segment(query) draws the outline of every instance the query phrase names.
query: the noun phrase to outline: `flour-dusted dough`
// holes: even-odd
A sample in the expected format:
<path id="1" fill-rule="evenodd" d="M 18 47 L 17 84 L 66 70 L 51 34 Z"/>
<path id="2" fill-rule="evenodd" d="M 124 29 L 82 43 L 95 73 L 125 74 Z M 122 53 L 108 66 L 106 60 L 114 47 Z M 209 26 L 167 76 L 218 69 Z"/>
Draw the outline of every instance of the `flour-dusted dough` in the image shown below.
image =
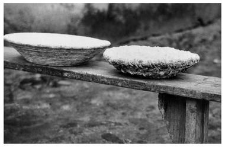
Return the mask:
<path id="1" fill-rule="evenodd" d="M 188 51 L 184 51 L 176 49 L 169 47 L 155 47 L 143 46 L 134 45 L 130 46 L 125 46 L 115 47 L 107 49 L 104 53 L 104 56 L 110 60 L 115 61 L 121 61 L 125 63 L 140 64 L 140 63 L 144 65 L 161 63 L 165 63 L 168 64 L 177 62 L 182 61 L 198 60 L 200 59 L 199 55 L 192 53 Z"/>

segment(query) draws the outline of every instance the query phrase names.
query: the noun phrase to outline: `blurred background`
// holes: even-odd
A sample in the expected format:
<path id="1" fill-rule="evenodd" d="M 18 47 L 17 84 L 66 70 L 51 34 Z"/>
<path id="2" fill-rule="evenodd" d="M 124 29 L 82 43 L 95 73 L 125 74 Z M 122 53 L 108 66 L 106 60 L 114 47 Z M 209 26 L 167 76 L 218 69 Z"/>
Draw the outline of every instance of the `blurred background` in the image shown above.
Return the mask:
<path id="1" fill-rule="evenodd" d="M 98 84 L 43 75 L 4 69 L 4 142 L 7 143 L 171 143 L 170 139 L 158 108 L 157 93 L 154 93 Z M 129 45 L 168 46 L 183 50 L 187 50 L 199 54 L 201 59 L 199 64 L 188 70 L 188 73 L 210 76 L 221 77 L 221 4 L 162 4 L 145 4 L 124 4 L 126 3 L 102 4 L 63 3 L 57 4 L 22 4 L 4 3 L 4 34 L 19 32 L 47 32 L 88 36 L 108 40 L 112 43 L 112 46 Z M 209 127 L 209 143 L 221 143 L 221 103 L 210 102 Z M 94 60 L 103 60 L 101 55 Z M 4 44 L 6 50 L 8 45 Z"/>

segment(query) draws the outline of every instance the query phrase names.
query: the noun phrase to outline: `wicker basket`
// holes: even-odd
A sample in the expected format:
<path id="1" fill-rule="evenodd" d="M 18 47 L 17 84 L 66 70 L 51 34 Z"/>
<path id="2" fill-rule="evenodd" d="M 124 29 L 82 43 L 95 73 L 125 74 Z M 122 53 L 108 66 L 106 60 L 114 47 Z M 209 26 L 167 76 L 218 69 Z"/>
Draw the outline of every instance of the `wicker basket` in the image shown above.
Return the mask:
<path id="1" fill-rule="evenodd" d="M 151 60 L 150 58 L 149 60 L 144 62 L 144 61 L 140 59 L 134 58 L 133 61 L 128 61 L 123 58 L 116 57 L 112 55 L 114 51 L 115 52 L 119 52 L 124 49 L 124 47 L 128 48 L 132 48 L 136 47 L 141 49 L 143 47 L 147 48 L 145 47 L 147 46 L 123 46 L 119 47 L 116 47 L 107 49 L 104 53 L 103 55 L 106 60 L 115 67 L 115 68 L 123 73 L 137 76 L 155 79 L 162 79 L 174 77 L 180 72 L 184 72 L 189 68 L 200 61 L 199 55 L 185 51 L 182 51 L 190 55 L 194 55 L 192 56 L 194 57 L 189 60 L 182 60 L 164 63 L 163 58 L 161 62 L 154 63 Z M 126 52 L 120 52 L 121 57 L 123 54 L 126 55 Z M 153 48 L 148 46 L 149 50 Z M 132 50 L 129 51 L 132 52 Z"/>
<path id="2" fill-rule="evenodd" d="M 88 61 L 96 55 L 104 51 L 106 47 L 110 45 L 108 41 L 99 40 L 100 44 L 102 42 L 101 41 L 105 44 L 101 45 L 91 46 L 78 47 L 74 46 L 68 46 L 64 47 L 60 46 L 59 47 L 55 46 L 45 45 L 42 44 L 38 45 L 30 44 L 25 42 L 25 43 L 16 42 L 5 37 L 5 41 L 8 42 L 13 47 L 28 61 L 32 63 L 44 65 L 55 66 L 74 66 L 82 64 Z M 88 44 L 88 39 L 95 39 L 93 38 L 89 38 L 89 36 L 86 43 Z M 45 34 L 46 33 L 42 33 L 44 38 Z M 48 41 L 48 38 L 45 40 Z M 9 34 L 12 35 L 14 34 Z M 61 34 L 56 34 L 59 35 Z"/>

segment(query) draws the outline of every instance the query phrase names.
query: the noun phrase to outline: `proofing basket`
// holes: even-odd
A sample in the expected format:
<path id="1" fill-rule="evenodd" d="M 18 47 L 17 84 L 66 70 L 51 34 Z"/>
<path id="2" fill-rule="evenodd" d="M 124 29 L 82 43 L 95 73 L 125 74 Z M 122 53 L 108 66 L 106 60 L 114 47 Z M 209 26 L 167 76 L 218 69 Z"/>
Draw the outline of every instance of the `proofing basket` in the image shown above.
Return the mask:
<path id="1" fill-rule="evenodd" d="M 76 49 L 70 48 L 72 49 L 56 48 L 58 49 L 47 47 L 43 47 L 24 45 L 12 43 L 9 42 L 10 45 L 14 48 L 28 61 L 32 63 L 43 65 L 54 66 L 74 66 L 82 64 L 88 61 L 98 54 L 104 51 L 106 47 L 89 49 Z"/>

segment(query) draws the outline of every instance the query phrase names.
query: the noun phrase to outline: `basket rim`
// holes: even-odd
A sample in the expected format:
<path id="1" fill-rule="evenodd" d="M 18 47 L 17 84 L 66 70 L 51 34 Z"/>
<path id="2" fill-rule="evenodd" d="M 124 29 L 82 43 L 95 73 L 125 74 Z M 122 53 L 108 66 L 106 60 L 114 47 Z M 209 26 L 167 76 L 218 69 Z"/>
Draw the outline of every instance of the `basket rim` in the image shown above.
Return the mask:
<path id="1" fill-rule="evenodd" d="M 17 45 L 21 45 L 31 47 L 50 48 L 48 49 L 88 49 L 86 50 L 91 49 L 96 49 L 110 47 L 111 45 L 111 43 L 107 40 L 103 40 L 95 38 L 84 36 L 73 35 L 67 34 L 50 33 L 28 32 L 24 32 L 20 33 L 13 33 L 4 35 L 4 41 L 8 42 L 9 43 Z M 101 42 L 101 45 L 93 46 L 75 47 L 77 46 L 65 46 L 45 44 L 32 44 L 21 42 L 16 41 L 12 39 L 8 38 L 8 36 L 10 36 L 18 34 L 36 34 L 34 33 L 39 34 L 47 34 L 60 35 L 58 36 L 62 35 L 69 36 L 74 37 L 72 36 L 79 37 L 88 39 L 92 39 Z"/>
<path id="2" fill-rule="evenodd" d="M 5 42 L 9 43 L 9 45 L 15 48 L 17 48 L 17 46 L 24 47 L 29 47 L 27 48 L 31 47 L 30 48 L 40 49 L 40 51 L 43 49 L 55 50 L 59 50 L 72 51 L 84 50 L 88 51 L 95 50 L 103 50 L 107 48 L 107 47 L 91 48 L 86 49 L 88 48 L 68 48 L 58 47 L 58 48 L 43 46 L 36 46 L 24 44 L 20 44 L 7 41 Z M 32 49 L 26 49 L 28 48 L 24 49 L 24 50 L 35 51 Z"/>

